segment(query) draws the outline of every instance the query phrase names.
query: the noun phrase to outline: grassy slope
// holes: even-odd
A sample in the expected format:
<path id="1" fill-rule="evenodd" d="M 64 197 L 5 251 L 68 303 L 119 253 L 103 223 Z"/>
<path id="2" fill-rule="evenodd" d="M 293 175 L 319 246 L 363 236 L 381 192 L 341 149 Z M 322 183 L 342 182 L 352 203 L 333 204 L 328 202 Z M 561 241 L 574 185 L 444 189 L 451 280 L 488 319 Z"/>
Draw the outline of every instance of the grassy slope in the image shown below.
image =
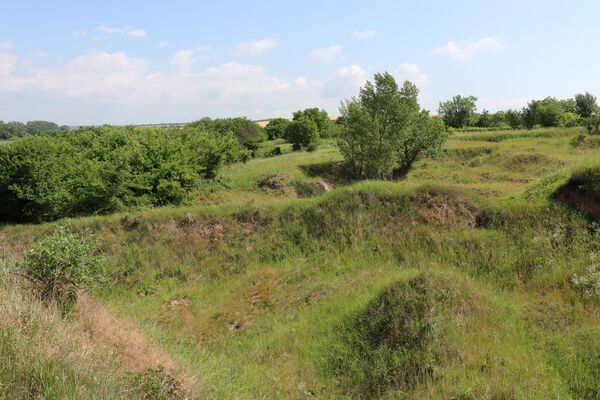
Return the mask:
<path id="1" fill-rule="evenodd" d="M 203 377 L 194 392 L 201 398 L 312 398 L 366 397 L 423 398 L 549 398 L 560 388 L 562 398 L 598 398 L 600 383 L 598 370 L 600 318 L 597 305 L 573 286 L 572 277 L 585 274 L 600 249 L 599 234 L 586 217 L 537 195 L 525 202 L 518 197 L 533 181 L 585 160 L 597 160 L 596 151 L 568 145 L 576 129 L 520 133 L 479 136 L 462 134 L 452 137 L 442 160 L 420 160 L 402 183 L 365 182 L 309 199 L 292 199 L 256 188 L 257 179 L 264 173 L 286 172 L 301 180 L 317 179 L 301 166 L 338 162 L 341 158 L 333 146 L 327 144 L 314 153 L 294 153 L 233 166 L 224 172 L 229 187 L 197 205 L 67 221 L 76 229 L 103 237 L 113 284 L 98 293 L 112 310 L 133 322 L 151 338 L 159 342 L 186 373 Z M 380 359 L 355 349 L 365 339 L 354 321 L 364 312 L 370 315 L 371 302 L 391 287 L 409 284 L 418 276 L 427 281 L 427 340 L 399 355 L 378 346 Z M 5 227 L 0 233 L 10 256 L 16 256 L 53 225 Z M 418 359 L 416 372 L 400 383 L 391 378 L 386 366 L 401 364 Z M 101 376 L 106 386 L 117 385 L 111 376 Z M 396 306 L 412 307 L 414 300 Z"/>

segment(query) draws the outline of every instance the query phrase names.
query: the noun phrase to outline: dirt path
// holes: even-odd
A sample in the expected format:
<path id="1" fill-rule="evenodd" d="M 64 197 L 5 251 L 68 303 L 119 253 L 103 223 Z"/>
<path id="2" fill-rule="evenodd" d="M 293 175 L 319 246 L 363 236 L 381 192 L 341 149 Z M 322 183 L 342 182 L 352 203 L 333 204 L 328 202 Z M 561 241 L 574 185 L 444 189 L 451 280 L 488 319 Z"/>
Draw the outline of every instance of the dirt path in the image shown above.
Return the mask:
<path id="1" fill-rule="evenodd" d="M 113 314 L 89 295 L 80 292 L 76 306 L 83 327 L 91 335 L 92 339 L 112 348 L 121 355 L 128 368 L 139 372 L 162 365 L 167 371 L 179 380 L 188 392 L 197 392 L 202 385 L 202 379 L 198 376 L 190 376 L 184 373 L 181 367 L 164 351 L 131 323 Z"/>

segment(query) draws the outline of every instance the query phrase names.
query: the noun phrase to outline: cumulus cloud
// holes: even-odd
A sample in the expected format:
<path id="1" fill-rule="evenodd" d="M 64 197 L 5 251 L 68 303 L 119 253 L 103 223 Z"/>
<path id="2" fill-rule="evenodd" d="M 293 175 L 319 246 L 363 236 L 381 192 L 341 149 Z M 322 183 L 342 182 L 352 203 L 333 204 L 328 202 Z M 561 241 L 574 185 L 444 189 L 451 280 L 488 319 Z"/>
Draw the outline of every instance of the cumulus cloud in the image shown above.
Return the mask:
<path id="1" fill-rule="evenodd" d="M 527 105 L 528 102 L 532 100 L 532 97 L 502 97 L 492 98 L 486 97 L 488 98 L 479 98 L 478 100 L 479 108 L 494 111 L 512 109 L 519 109 Z"/>
<path id="2" fill-rule="evenodd" d="M 193 57 L 193 50 L 181 50 L 175 53 L 170 62 L 174 66 L 185 70 L 189 70 L 194 62 L 196 61 Z"/>
<path id="3" fill-rule="evenodd" d="M 94 30 L 95 32 L 99 32 L 111 34 L 120 34 L 126 36 L 131 36 L 135 37 L 142 38 L 146 37 L 147 33 L 144 29 L 138 29 L 128 26 L 122 28 L 110 27 L 100 24 Z"/>
<path id="4" fill-rule="evenodd" d="M 505 47 L 500 40 L 496 37 L 491 36 L 480 39 L 476 42 L 468 41 L 458 43 L 453 41 L 450 41 L 445 45 L 433 51 L 436 54 L 448 54 L 452 59 L 469 60 L 477 53 L 484 51 L 496 51 Z"/>
<path id="5" fill-rule="evenodd" d="M 180 50 L 171 58 L 171 63 L 175 68 L 167 72 L 151 70 L 151 63 L 143 59 L 130 57 L 122 52 L 93 51 L 70 60 L 57 67 L 42 67 L 34 65 L 35 61 L 5 52 L 0 52 L 0 102 L 4 111 L 14 119 L 28 120 L 33 118 L 88 123 L 113 123 L 187 121 L 206 116 L 225 116 L 246 115 L 257 118 L 287 115 L 299 108 L 317 105 L 334 112 L 340 98 L 326 98 L 322 96 L 323 83 L 300 76 L 290 79 L 275 76 L 259 65 L 229 62 L 207 68 L 200 72 L 191 72 L 189 66 L 193 64 L 195 50 Z M 341 70 L 336 78 L 341 82 L 356 79 L 356 73 L 361 70 L 351 66 Z"/>
<path id="6" fill-rule="evenodd" d="M 421 72 L 416 64 L 402 63 L 394 72 L 399 81 L 409 80 L 410 81 L 417 85 L 425 84 L 429 78 L 427 75 Z"/>
<path id="7" fill-rule="evenodd" d="M 158 47 L 161 48 L 168 46 L 170 44 L 166 41 L 162 41 L 158 43 Z"/>
<path id="8" fill-rule="evenodd" d="M 11 50 L 12 48 L 12 43 L 8 41 L 0 41 L 0 50 Z"/>
<path id="9" fill-rule="evenodd" d="M 372 39 L 378 36 L 378 32 L 372 29 L 367 29 L 369 30 L 359 31 L 354 31 L 352 32 L 352 36 L 357 39 Z"/>
<path id="10" fill-rule="evenodd" d="M 368 72 L 359 66 L 357 65 L 351 65 L 342 68 L 335 72 L 329 79 L 323 88 L 322 95 L 326 97 L 337 98 L 355 96 L 357 95 L 360 87 L 364 85 L 368 77 Z"/>
<path id="11" fill-rule="evenodd" d="M 310 52 L 309 55 L 314 62 L 324 64 L 329 64 L 341 57 L 342 53 L 342 48 L 338 45 L 334 45 L 336 46 L 331 46 L 327 48 L 318 48 Z"/>
<path id="12" fill-rule="evenodd" d="M 243 42 L 238 45 L 236 50 L 234 54 L 240 57 L 247 57 L 252 58 L 257 56 L 271 49 L 276 48 L 279 44 L 278 40 L 274 39 L 264 39 L 260 40 L 252 40 L 247 42 Z"/>

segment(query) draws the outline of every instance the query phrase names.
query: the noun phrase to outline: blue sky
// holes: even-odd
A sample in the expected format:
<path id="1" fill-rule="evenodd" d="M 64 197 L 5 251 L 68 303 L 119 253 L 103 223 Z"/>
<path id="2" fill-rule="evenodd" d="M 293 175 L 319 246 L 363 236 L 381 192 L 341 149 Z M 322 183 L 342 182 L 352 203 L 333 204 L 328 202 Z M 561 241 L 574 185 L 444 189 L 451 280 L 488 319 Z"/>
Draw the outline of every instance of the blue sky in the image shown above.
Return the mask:
<path id="1" fill-rule="evenodd" d="M 63 124 L 186 122 L 204 117 L 246 116 L 255 119 L 289 115 L 293 110 L 317 106 L 335 115 L 341 100 L 358 94 L 359 87 L 376 72 L 389 71 L 399 80 L 409 79 L 419 86 L 421 106 L 435 113 L 440 102 L 457 94 L 477 96 L 479 109 L 493 110 L 520 107 L 530 99 L 551 95 L 563 99 L 585 90 L 600 96 L 600 62 L 598 21 L 600 1 L 371 1 L 243 1 L 106 1 L 98 2 L 68 1 L 3 1 L 2 5 L 3 22 L 0 26 L 0 121 L 48 119 Z"/>

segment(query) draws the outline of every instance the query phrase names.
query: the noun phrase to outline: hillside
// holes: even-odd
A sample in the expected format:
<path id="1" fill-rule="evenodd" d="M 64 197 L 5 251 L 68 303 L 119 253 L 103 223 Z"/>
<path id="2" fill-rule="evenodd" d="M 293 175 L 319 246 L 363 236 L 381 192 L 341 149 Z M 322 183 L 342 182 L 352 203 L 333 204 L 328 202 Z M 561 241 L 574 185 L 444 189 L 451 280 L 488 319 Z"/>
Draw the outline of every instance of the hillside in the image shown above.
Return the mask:
<path id="1" fill-rule="evenodd" d="M 27 225 L 6 225 L 0 228 L 3 259 L 0 287 L 0 398 L 149 398 L 177 381 L 188 398 L 326 398 L 537 399 L 541 398 L 600 399 L 600 272 L 598 265 L 600 230 L 597 220 L 599 158 L 595 136 L 585 135 L 585 128 L 548 128 L 544 129 L 452 134 L 440 159 L 419 159 L 407 174 L 389 182 L 351 180 L 340 171 L 341 154 L 332 142 L 326 141 L 314 152 L 291 152 L 291 146 L 281 140 L 262 143 L 255 159 L 226 166 L 218 182 L 186 204 Z M 80 236 L 99 238 L 105 261 L 106 284 L 84 288 L 74 311 L 65 319 L 30 295 L 26 281 L 15 275 L 17 261 L 38 240 L 49 235 L 59 225 L 66 225 Z M 268 157 L 273 147 L 280 147 L 283 155 Z M 159 364 L 168 372 L 148 373 Z"/>

